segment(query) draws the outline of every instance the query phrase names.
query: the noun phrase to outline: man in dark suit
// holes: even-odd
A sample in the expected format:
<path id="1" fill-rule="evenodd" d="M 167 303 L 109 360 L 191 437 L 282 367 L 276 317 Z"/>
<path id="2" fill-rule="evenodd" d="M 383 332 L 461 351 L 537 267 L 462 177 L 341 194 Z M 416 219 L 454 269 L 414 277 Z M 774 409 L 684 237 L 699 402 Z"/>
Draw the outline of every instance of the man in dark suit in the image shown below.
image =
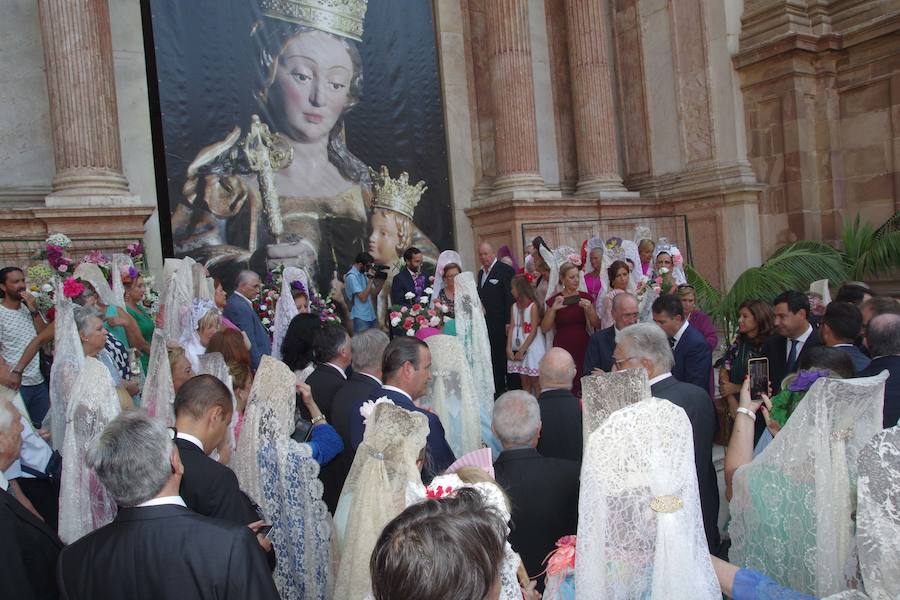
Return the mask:
<path id="1" fill-rule="evenodd" d="M 781 390 L 782 382 L 786 376 L 796 371 L 801 356 L 811 348 L 823 345 L 819 332 L 813 328 L 809 321 L 810 305 L 807 294 L 792 290 L 780 294 L 773 302 L 774 316 L 774 326 L 777 334 L 768 339 L 764 348 L 764 354 L 769 360 L 769 377 L 773 394 Z"/>
<path id="2" fill-rule="evenodd" d="M 354 406 L 358 417 L 359 403 L 368 399 L 371 394 L 382 388 L 382 361 L 385 349 L 389 342 L 388 336 L 376 327 L 357 334 L 351 340 L 353 374 L 347 383 L 335 394 L 331 407 L 331 423 L 344 442 L 344 449 L 335 459 L 323 466 L 320 472 L 324 487 L 323 499 L 331 512 L 334 513 L 345 481 L 355 456 L 355 450 L 351 443 L 351 425 Z"/>
<path id="3" fill-rule="evenodd" d="M 502 444 L 503 450 L 494 464 L 495 478 L 509 496 L 512 507 L 512 530 L 509 536 L 510 545 L 520 554 L 529 576 L 534 577 L 543 571 L 542 561 L 555 548 L 555 543 L 560 537 L 577 533 L 580 464 L 576 462 L 562 459 L 544 457 L 536 448 L 542 431 L 540 409 L 535 398 L 523 390 L 514 390 L 504 394 L 496 400 L 493 412 L 492 428 Z M 543 590 L 544 580 L 543 576 L 538 579 L 538 589 Z"/>
<path id="4" fill-rule="evenodd" d="M 887 369 L 889 376 L 885 387 L 884 400 L 883 428 L 887 428 L 895 426 L 900 418 L 900 314 L 887 313 L 873 317 L 868 324 L 866 334 L 866 343 L 873 358 L 869 366 L 857 375 L 861 377 L 874 376 Z"/>
<path id="5" fill-rule="evenodd" d="M 184 469 L 164 423 L 137 411 L 123 412 L 107 426 L 88 451 L 86 461 L 118 505 L 118 513 L 113 522 L 85 536 L 63 550 L 57 564 L 57 579 L 63 598 L 96 600 L 128 598 L 132 600 L 279 598 L 263 553 L 253 533 L 245 526 L 199 515 L 187 509 L 178 493 Z"/>
<path id="6" fill-rule="evenodd" d="M 51 576 L 63 544 L 51 529 L 22 505 L 13 495 L 3 474 L 19 457 L 22 440 L 21 435 L 24 428 L 17 410 L 7 400 L 0 400 L 0 562 L 3 566 L 3 572 L 0 576 L 0 597 L 19 600 L 55 599 L 59 596 L 56 583 Z"/>
<path id="7" fill-rule="evenodd" d="M 401 305 L 411 306 L 419 301 L 425 287 L 427 287 L 422 279 L 417 289 L 416 281 L 420 276 L 420 271 L 423 260 L 422 252 L 417 247 L 411 247 L 406 249 L 403 255 L 405 266 L 394 276 L 391 287 L 391 301 L 393 305 Z"/>
<path id="8" fill-rule="evenodd" d="M 259 518 L 251 501 L 240 489 L 236 475 L 231 469 L 208 456 L 211 451 L 219 446 L 227 433 L 232 413 L 231 393 L 222 382 L 210 375 L 199 375 L 189 380 L 179 389 L 174 402 L 175 416 L 175 442 L 184 471 L 179 490 L 179 494 L 189 509 L 204 516 L 217 518 L 241 525 L 255 525 Z"/>
<path id="9" fill-rule="evenodd" d="M 614 353 L 617 369 L 644 368 L 647 372 L 651 386 L 651 394 L 655 397 L 667 400 L 684 409 L 691 423 L 693 436 L 695 460 L 703 521 L 710 552 L 715 554 L 720 544 L 720 537 L 717 524 L 719 508 L 719 497 L 716 473 L 712 458 L 713 439 L 717 428 L 715 411 L 706 390 L 697 385 L 678 381 L 671 373 L 674 359 L 665 334 L 658 326 L 648 323 L 639 323 L 624 329 L 621 333 Z M 708 348 L 701 334 L 701 342 Z"/>
<path id="10" fill-rule="evenodd" d="M 854 343 L 859 336 L 862 329 L 862 313 L 857 306 L 848 302 L 833 301 L 828 305 L 822 318 L 819 330 L 823 342 L 826 347 L 838 348 L 849 355 L 854 365 L 854 371 L 858 373 L 866 369 L 871 361 Z"/>
<path id="11" fill-rule="evenodd" d="M 712 357 L 710 349 L 703 334 L 698 330 L 690 325 L 688 320 L 684 317 L 683 305 L 679 297 L 674 295 L 661 295 L 652 304 L 653 319 L 668 338 L 668 342 L 673 352 L 675 364 L 671 371 L 672 375 L 679 381 L 693 384 L 708 391 L 712 374 Z M 709 400 L 709 391 L 706 396 Z"/>
<path id="12" fill-rule="evenodd" d="M 629 293 L 623 293 L 616 295 L 612 302 L 611 312 L 614 320 L 614 325 L 593 334 L 589 340 L 585 356 L 582 373 L 589 376 L 597 369 L 603 372 L 611 372 L 614 362 L 612 355 L 615 348 L 617 332 L 638 321 L 638 302 L 635 296 Z"/>
<path id="13" fill-rule="evenodd" d="M 331 409 L 333 400 L 338 391 L 348 382 L 347 370 L 352 360 L 352 352 L 350 338 L 345 329 L 341 327 L 325 326 L 318 330 L 315 334 L 313 342 L 314 346 L 314 355 L 318 363 L 315 369 L 306 379 L 306 384 L 310 386 L 314 400 L 326 418 L 331 422 Z M 304 409 L 300 412 L 308 418 Z"/>
<path id="14" fill-rule="evenodd" d="M 506 346 L 506 332 L 510 317 L 510 312 L 513 301 L 511 293 L 511 281 L 516 272 L 509 265 L 497 260 L 495 251 L 491 243 L 483 242 L 479 247 L 479 258 L 482 268 L 475 274 L 479 296 L 485 311 L 485 318 L 491 350 L 491 356 L 496 398 L 508 388 Z"/>
<path id="15" fill-rule="evenodd" d="M 253 306 L 253 302 L 259 295 L 261 282 L 258 274 L 253 271 L 243 270 L 236 276 L 234 293 L 227 300 L 223 311 L 223 315 L 246 334 L 250 341 L 251 365 L 254 370 L 258 368 L 261 356 L 271 354 L 271 342 L 268 332 L 261 322 Z"/>
<path id="16" fill-rule="evenodd" d="M 538 401 L 542 426 L 540 439 L 537 446 L 538 452 L 544 457 L 566 459 L 580 463 L 582 459 L 582 415 L 580 402 L 571 392 L 572 384 L 576 371 L 573 357 L 563 348 L 549 348 L 540 363 L 539 376 L 541 391 Z"/>
<path id="17" fill-rule="evenodd" d="M 426 465 L 433 474 L 441 473 L 455 461 L 455 457 L 446 440 L 444 429 L 437 415 L 416 406 L 413 401 L 425 394 L 431 375 L 431 353 L 426 343 L 414 337 L 400 337 L 392 339 L 384 351 L 382 366 L 384 381 L 383 386 L 371 392 L 368 398 L 356 400 L 350 411 L 351 446 L 355 451 L 362 441 L 365 428 L 363 418 L 359 413 L 359 409 L 366 400 L 374 401 L 384 396 L 395 404 L 411 411 L 421 412 L 427 416 L 429 423 L 429 432 L 426 444 L 428 456 Z"/>

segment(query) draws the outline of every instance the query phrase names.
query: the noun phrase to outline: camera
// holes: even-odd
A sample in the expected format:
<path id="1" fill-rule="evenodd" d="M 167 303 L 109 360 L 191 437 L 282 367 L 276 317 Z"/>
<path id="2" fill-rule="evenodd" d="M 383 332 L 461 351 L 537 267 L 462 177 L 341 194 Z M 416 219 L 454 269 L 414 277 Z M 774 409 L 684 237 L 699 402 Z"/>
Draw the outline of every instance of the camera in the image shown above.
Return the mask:
<path id="1" fill-rule="evenodd" d="M 368 274 L 369 277 L 376 280 L 386 280 L 388 276 L 387 272 L 390 268 L 388 266 L 379 264 L 370 264 L 365 268 L 369 272 L 375 271 L 372 273 Z"/>

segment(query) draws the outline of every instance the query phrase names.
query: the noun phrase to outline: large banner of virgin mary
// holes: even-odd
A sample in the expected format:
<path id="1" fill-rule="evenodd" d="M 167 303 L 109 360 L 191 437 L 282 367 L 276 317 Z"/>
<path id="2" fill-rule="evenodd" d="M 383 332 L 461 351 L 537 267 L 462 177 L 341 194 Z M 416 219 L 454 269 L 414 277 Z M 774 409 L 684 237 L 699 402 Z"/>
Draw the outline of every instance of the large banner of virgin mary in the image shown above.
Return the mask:
<path id="1" fill-rule="evenodd" d="M 167 193 L 174 255 L 194 257 L 227 283 L 238 269 L 250 267 L 260 272 L 278 265 L 303 267 L 323 294 L 334 274 L 346 272 L 360 251 L 369 250 L 377 263 L 396 267 L 405 248 L 414 244 L 433 260 L 454 242 L 440 81 L 431 2 L 400 0 L 148 0 L 156 74 L 162 136 Z"/>

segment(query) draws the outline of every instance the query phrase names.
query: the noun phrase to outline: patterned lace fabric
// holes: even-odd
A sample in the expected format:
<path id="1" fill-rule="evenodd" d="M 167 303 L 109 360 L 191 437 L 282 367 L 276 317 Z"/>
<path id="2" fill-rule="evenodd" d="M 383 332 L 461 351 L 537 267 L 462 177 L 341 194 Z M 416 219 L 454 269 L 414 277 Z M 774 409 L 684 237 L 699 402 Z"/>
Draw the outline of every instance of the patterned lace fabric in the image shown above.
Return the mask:
<path id="1" fill-rule="evenodd" d="M 169 359 L 166 338 L 161 329 L 156 329 L 153 334 L 147 372 L 141 396 L 143 406 L 150 416 L 160 418 L 169 427 L 173 426 L 175 421 L 174 408 L 175 391 Z"/>
<path id="2" fill-rule="evenodd" d="M 66 418 L 68 402 L 72 396 L 72 392 L 85 359 L 83 349 L 74 319 L 74 303 L 65 297 L 60 286 L 56 293 L 56 313 L 54 337 L 54 359 L 50 374 L 49 389 L 51 406 L 49 412 L 51 438 L 53 448 L 59 450 L 63 449 L 66 427 Z"/>
<path id="3" fill-rule="evenodd" d="M 405 509 L 407 502 L 407 489 L 412 484 L 422 487 L 421 476 L 416 462 L 425 444 L 429 429 L 427 417 L 423 413 L 409 411 L 393 404 L 382 403 L 376 406 L 366 425 L 363 441 L 358 448 L 335 513 L 348 515 L 340 545 L 340 557 L 334 597 L 351 600 L 363 598 L 371 591 L 369 561 L 379 535 L 386 524 Z"/>
<path id="4" fill-rule="evenodd" d="M 85 454 L 93 441 L 120 412 L 120 402 L 108 370 L 100 361 L 92 357 L 86 357 L 82 368 L 74 385 L 67 412 L 66 432 L 62 454 L 63 458 L 60 497 L 59 526 L 59 536 L 66 543 L 70 543 L 112 521 L 116 514 L 116 505 L 96 476 L 85 464 Z"/>
<path id="5" fill-rule="evenodd" d="M 233 386 L 232 377 L 222 354 L 217 352 L 212 353 L 206 353 L 198 357 L 199 365 L 199 374 L 207 374 L 215 377 L 226 386 L 231 396 L 232 404 L 232 415 L 227 434 L 226 433 L 231 452 L 232 458 L 236 449 L 235 438 L 235 427 L 239 418 L 237 407 L 237 402 L 233 392 Z"/>
<path id="6" fill-rule="evenodd" d="M 291 321 L 299 312 L 291 293 L 291 283 L 300 282 L 309 295 L 311 291 L 309 277 L 303 269 L 295 267 L 286 267 L 282 274 L 282 287 L 280 296 L 276 303 L 273 330 L 272 351 L 271 355 L 275 358 L 282 359 L 281 346 Z"/>
<path id="7" fill-rule="evenodd" d="M 618 410 L 625 407 L 651 397 L 650 387 L 646 372 L 643 368 L 615 371 L 598 375 L 589 375 L 582 378 L 582 385 L 583 439 L 585 448 L 591 434 L 612 414 Z"/>
<path id="8" fill-rule="evenodd" d="M 471 369 L 475 395 L 479 404 L 482 427 L 481 435 L 484 440 L 488 441 L 494 438 L 490 428 L 495 390 L 491 363 L 490 344 L 482 304 L 476 288 L 474 275 L 466 270 L 455 277 L 455 311 L 456 337 L 462 342 L 465 358 Z"/>
<path id="9" fill-rule="evenodd" d="M 194 298 L 192 266 L 194 262 L 191 258 L 187 257 L 181 259 L 166 259 L 164 287 L 161 297 L 161 301 L 163 321 L 163 329 L 166 339 L 177 340 L 182 336 L 185 315 L 190 312 L 190 308 Z"/>
<path id="10" fill-rule="evenodd" d="M 683 409 L 663 400 L 651 398 L 615 411 L 589 438 L 582 469 L 577 545 L 576 598 L 583 599 L 681 598 L 719 600 L 721 593 L 710 559 L 703 527 L 694 461 L 691 425 Z"/>
<path id="11" fill-rule="evenodd" d="M 900 599 L 900 425 L 877 433 L 859 453 L 858 504 L 856 518 L 859 561 L 864 588 L 869 597 L 876 600 Z"/>
<path id="12" fill-rule="evenodd" d="M 480 404 L 476 394 L 470 366 L 466 360 L 463 345 L 457 337 L 445 335 L 436 335 L 425 339 L 432 356 L 431 371 L 432 377 L 428 391 L 420 401 L 421 405 L 428 408 L 438 415 L 444 427 L 447 441 L 456 456 L 462 456 L 481 447 Z"/>
<path id="13" fill-rule="evenodd" d="M 105 276 L 100 268 L 97 264 L 81 262 L 76 268 L 74 272 L 74 276 L 84 281 L 89 282 L 96 292 L 103 305 L 110 306 L 118 306 L 124 304 L 124 299 L 117 300 L 111 287 Z"/>
<path id="14" fill-rule="evenodd" d="M 857 587 L 857 565 L 853 517 L 857 476 L 857 460 L 860 450 L 881 428 L 885 375 L 875 377 L 843 380 L 823 378 L 816 381 L 780 432 L 759 456 L 736 471 L 733 482 L 734 493 L 730 506 L 732 521 L 730 529 L 732 542 L 730 561 L 760 572 L 791 589 L 818 596 L 824 596 Z"/>

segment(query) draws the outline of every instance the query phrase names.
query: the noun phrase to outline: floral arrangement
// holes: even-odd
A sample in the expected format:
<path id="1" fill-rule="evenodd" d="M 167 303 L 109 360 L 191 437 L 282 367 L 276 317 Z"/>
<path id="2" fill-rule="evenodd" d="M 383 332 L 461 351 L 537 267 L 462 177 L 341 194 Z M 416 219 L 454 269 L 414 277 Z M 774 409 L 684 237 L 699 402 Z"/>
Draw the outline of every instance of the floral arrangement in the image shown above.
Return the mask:
<path id="1" fill-rule="evenodd" d="M 320 320 L 326 325 L 342 326 L 342 322 L 337 309 L 336 303 L 333 298 L 333 294 L 329 293 L 324 299 L 319 296 L 314 296 L 309 303 L 314 313 L 318 313 Z"/>
<path id="2" fill-rule="evenodd" d="M 37 309 L 46 315 L 50 314 L 49 320 L 52 320 L 55 299 L 54 272 L 45 264 L 30 265 L 26 270 L 26 278 L 29 283 L 28 290 L 35 297 L 37 304 Z"/>
<path id="3" fill-rule="evenodd" d="M 577 539 L 576 535 L 569 535 L 561 538 L 555 544 L 556 548 L 544 559 L 546 577 L 544 597 L 561 599 L 574 598 L 574 582 Z"/>
<path id="4" fill-rule="evenodd" d="M 274 332 L 275 310 L 278 299 L 280 295 L 277 289 L 272 285 L 264 284 L 258 297 L 252 303 L 255 310 L 261 322 L 270 335 Z"/>
<path id="5" fill-rule="evenodd" d="M 69 277 L 64 281 L 63 288 L 63 293 L 66 298 L 74 298 L 80 296 L 84 290 L 84 286 L 79 280 L 74 277 Z"/>
<path id="6" fill-rule="evenodd" d="M 648 290 L 652 290 L 657 294 L 668 293 L 675 284 L 672 275 L 668 269 L 664 267 L 656 271 L 652 272 L 649 276 L 643 276 L 636 290 L 636 295 L 640 300 L 646 294 Z"/>
<path id="7" fill-rule="evenodd" d="M 415 336 L 416 332 L 423 328 L 440 326 L 449 318 L 444 316 L 443 304 L 435 300 L 434 306 L 429 308 L 427 304 L 427 297 L 423 297 L 423 302 L 414 303 L 411 307 L 398 305 L 392 306 L 389 313 L 390 325 L 395 329 L 397 334 L 409 336 Z"/>

